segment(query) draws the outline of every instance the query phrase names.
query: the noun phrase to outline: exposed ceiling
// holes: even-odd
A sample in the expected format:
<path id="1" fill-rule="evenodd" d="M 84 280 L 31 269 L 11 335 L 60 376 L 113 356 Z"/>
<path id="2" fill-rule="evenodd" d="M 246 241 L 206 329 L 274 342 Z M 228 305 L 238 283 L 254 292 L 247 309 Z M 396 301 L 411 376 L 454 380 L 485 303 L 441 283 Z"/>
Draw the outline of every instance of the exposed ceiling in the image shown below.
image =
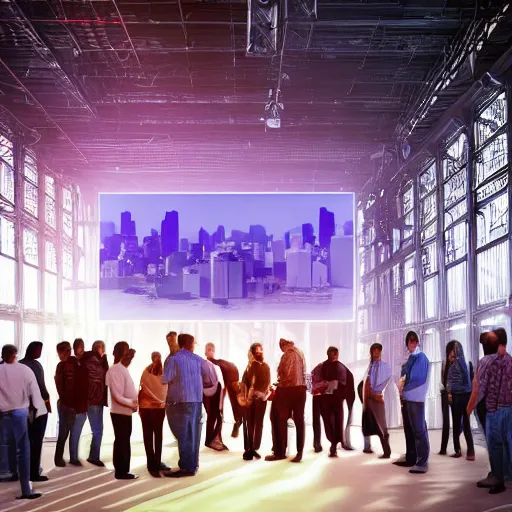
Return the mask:
<path id="1" fill-rule="evenodd" d="M 0 106 L 33 130 L 39 147 L 44 148 L 58 170 L 117 187 L 159 188 L 164 180 L 180 189 L 236 189 L 242 182 L 250 190 L 359 190 L 374 172 L 369 156 L 387 146 L 394 146 L 406 136 L 413 149 L 444 111 L 494 61 L 511 45 L 511 8 L 500 19 L 490 39 L 479 45 L 479 54 L 469 52 L 505 2 L 458 0 L 318 1 L 316 18 L 293 16 L 279 22 L 277 49 L 273 57 L 246 57 L 248 5 L 244 2 L 137 0 L 5 0 L 0 3 Z M 269 100 L 269 90 L 283 105 L 280 129 L 265 129 L 265 107 Z M 445 90 L 434 90 L 445 70 L 458 68 Z M 299 12 L 313 0 L 288 0 L 289 11 Z"/>

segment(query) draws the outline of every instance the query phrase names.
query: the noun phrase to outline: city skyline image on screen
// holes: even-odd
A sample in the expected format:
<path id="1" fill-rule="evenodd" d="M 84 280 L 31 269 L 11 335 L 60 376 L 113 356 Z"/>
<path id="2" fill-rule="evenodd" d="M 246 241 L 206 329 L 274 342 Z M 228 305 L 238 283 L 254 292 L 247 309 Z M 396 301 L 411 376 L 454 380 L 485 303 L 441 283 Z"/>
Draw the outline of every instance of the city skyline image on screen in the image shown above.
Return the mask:
<path id="1" fill-rule="evenodd" d="M 352 321 L 354 317 L 354 195 L 345 193 L 205 194 L 115 194 L 101 193 L 100 198 L 100 234 L 99 319 L 105 321 L 168 320 L 197 321 Z"/>

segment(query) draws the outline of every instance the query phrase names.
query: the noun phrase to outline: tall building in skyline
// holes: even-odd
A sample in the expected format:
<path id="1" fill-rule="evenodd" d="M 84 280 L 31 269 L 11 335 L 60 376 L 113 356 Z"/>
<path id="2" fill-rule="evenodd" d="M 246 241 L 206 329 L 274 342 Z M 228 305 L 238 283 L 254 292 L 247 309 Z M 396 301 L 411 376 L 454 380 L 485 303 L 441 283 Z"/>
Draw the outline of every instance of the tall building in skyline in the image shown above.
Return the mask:
<path id="1" fill-rule="evenodd" d="M 161 224 L 161 241 L 162 255 L 164 258 L 179 250 L 179 215 L 177 211 L 174 210 L 170 212 L 166 212 L 165 218 Z"/>
<path id="2" fill-rule="evenodd" d="M 331 238 L 336 234 L 336 230 L 335 217 L 334 213 L 329 211 L 325 207 L 321 207 L 319 214 L 319 243 L 321 247 L 330 247 Z"/>

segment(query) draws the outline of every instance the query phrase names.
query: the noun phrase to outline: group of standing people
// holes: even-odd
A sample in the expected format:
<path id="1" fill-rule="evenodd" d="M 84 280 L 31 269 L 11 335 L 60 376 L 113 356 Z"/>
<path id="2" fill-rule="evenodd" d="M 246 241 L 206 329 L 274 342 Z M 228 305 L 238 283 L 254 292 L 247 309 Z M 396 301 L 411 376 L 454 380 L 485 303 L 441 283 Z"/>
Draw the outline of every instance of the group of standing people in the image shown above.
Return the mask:
<path id="1" fill-rule="evenodd" d="M 225 396 L 229 397 L 235 422 L 231 435 L 236 438 L 242 425 L 244 440 L 243 460 L 259 459 L 267 402 L 271 401 L 272 454 L 265 456 L 266 462 L 286 459 L 288 444 L 288 424 L 291 419 L 296 426 L 296 454 L 290 461 L 301 462 L 305 443 L 305 410 L 307 390 L 306 364 L 303 354 L 291 340 L 281 339 L 279 343 L 282 354 L 277 371 L 277 382 L 272 385 L 270 368 L 264 360 L 264 346 L 255 342 L 249 349 L 247 365 L 241 379 L 236 364 L 215 357 L 215 344 L 207 343 L 204 358 L 194 353 L 196 343 L 193 335 L 170 332 L 167 336 L 169 354 L 163 363 L 160 352 L 153 352 L 137 388 L 128 369 L 136 354 L 125 341 L 118 342 L 113 349 L 114 364 L 109 368 L 103 341 L 96 341 L 87 353 L 82 339 L 59 343 L 56 348 L 59 359 L 55 379 L 58 396 L 59 429 L 54 461 L 56 466 L 65 467 L 64 448 L 69 437 L 69 465 L 82 466 L 79 456 L 79 440 L 87 417 L 93 434 L 87 462 L 103 468 L 100 454 L 103 431 L 103 413 L 110 393 L 110 414 L 114 432 L 113 462 L 116 480 L 132 480 L 138 477 L 130 472 L 132 416 L 137 411 L 141 419 L 148 471 L 154 477 L 180 478 L 195 475 L 198 470 L 203 405 L 207 413 L 205 446 L 217 451 L 228 450 L 222 439 Z M 465 433 L 468 461 L 476 460 L 469 418 L 474 408 L 487 440 L 491 470 L 477 485 L 494 494 L 505 490 L 505 479 L 512 476 L 512 358 L 506 352 L 507 336 L 502 328 L 482 335 L 481 340 L 485 356 L 479 363 L 474 377 L 471 363 L 467 364 L 462 346 L 458 341 L 448 342 L 441 380 L 441 393 L 443 416 L 442 456 L 447 453 L 450 408 L 453 426 L 454 458 L 461 458 L 460 434 Z M 22 492 L 20 499 L 33 499 L 42 495 L 32 490 L 31 483 L 49 480 L 41 471 L 41 448 L 51 407 L 40 359 L 43 343 L 33 342 L 28 346 L 25 358 L 17 363 L 17 348 L 11 344 L 3 347 L 0 368 L 0 480 L 20 481 Z M 329 347 L 326 360 L 316 366 L 311 375 L 314 451 L 321 452 L 321 423 L 330 444 L 329 457 L 337 457 L 338 446 L 351 451 L 350 430 L 355 393 L 354 376 L 340 360 L 337 347 Z M 425 405 L 429 376 L 429 360 L 420 348 L 417 333 L 407 333 L 405 342 L 409 355 L 397 384 L 400 395 L 407 454 L 392 463 L 419 474 L 428 472 L 430 446 L 425 416 Z M 380 458 L 389 459 L 391 455 L 385 408 L 384 393 L 393 376 L 390 365 L 382 360 L 382 346 L 376 342 L 370 349 L 370 364 L 357 390 L 363 404 L 362 431 L 364 438 L 364 453 L 372 454 L 371 435 L 379 437 L 383 451 Z M 178 445 L 179 467 L 174 471 L 162 462 L 163 424 L 166 417 Z M 345 402 L 349 413 L 348 420 L 343 419 Z"/>

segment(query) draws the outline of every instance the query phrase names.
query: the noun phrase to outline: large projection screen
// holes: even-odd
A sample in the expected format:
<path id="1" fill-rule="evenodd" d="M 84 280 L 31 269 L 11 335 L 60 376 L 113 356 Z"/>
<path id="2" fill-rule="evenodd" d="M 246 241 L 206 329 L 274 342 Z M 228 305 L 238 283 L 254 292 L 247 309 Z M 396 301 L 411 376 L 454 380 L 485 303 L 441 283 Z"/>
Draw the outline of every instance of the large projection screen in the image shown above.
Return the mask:
<path id="1" fill-rule="evenodd" d="M 99 320 L 104 321 L 301 321 L 335 322 L 353 321 L 355 312 L 354 281 L 355 240 L 354 235 L 354 195 L 347 193 L 193 193 L 188 194 L 102 193 L 99 198 L 100 216 L 100 231 Z"/>

